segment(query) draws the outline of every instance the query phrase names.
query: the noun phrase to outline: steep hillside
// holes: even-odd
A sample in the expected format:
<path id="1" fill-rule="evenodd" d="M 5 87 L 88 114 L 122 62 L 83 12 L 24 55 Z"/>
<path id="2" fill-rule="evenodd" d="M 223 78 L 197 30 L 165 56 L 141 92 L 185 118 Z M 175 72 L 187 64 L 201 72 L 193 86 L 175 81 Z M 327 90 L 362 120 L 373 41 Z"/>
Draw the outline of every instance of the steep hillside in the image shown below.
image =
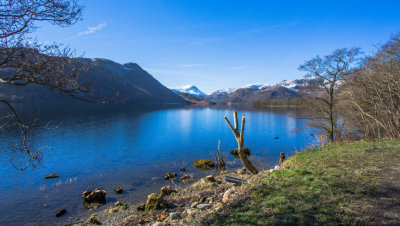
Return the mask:
<path id="1" fill-rule="evenodd" d="M 121 105 L 128 107 L 147 106 L 153 106 L 171 104 L 187 104 L 188 102 L 161 84 L 137 64 L 133 63 L 119 64 L 110 60 L 96 58 L 96 59 L 79 58 L 77 63 L 89 63 L 88 69 L 79 75 L 80 81 L 92 80 L 93 94 L 100 100 L 107 100 L 111 98 L 118 92 L 120 99 L 127 100 L 123 103 L 117 103 Z M 8 100 L 18 106 L 23 106 L 26 108 L 34 106 L 43 109 L 66 108 L 92 106 L 93 104 L 80 101 L 64 95 L 53 92 L 48 87 L 33 84 L 22 87 L 18 87 L 6 85 L 2 86 L 0 90 L 0 97 Z M 107 107 L 116 106 L 114 104 Z"/>

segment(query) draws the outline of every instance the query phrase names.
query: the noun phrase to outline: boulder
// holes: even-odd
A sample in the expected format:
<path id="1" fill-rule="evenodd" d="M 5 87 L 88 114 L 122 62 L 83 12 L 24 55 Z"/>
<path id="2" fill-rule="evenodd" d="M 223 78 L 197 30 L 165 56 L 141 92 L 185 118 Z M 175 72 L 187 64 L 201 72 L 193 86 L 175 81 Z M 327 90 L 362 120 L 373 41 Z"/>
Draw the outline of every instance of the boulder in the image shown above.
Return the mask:
<path id="1" fill-rule="evenodd" d="M 60 211 L 56 213 L 56 217 L 59 217 L 65 214 L 66 212 L 67 214 L 67 210 L 65 209 L 61 209 Z"/>
<path id="2" fill-rule="evenodd" d="M 186 174 L 182 175 L 180 179 L 183 183 L 187 183 L 194 182 L 194 178 L 192 174 Z"/>
<path id="3" fill-rule="evenodd" d="M 123 190 L 121 187 L 118 187 L 113 190 L 118 194 L 122 194 Z"/>
<path id="4" fill-rule="evenodd" d="M 214 168 L 215 166 L 215 165 L 211 160 L 203 159 L 198 159 L 194 161 L 194 166 L 198 169 L 205 171 L 206 170 L 210 170 Z"/>
<path id="5" fill-rule="evenodd" d="M 176 180 L 177 178 L 177 173 L 173 172 L 174 173 L 165 173 L 164 175 L 164 179 L 167 180 Z"/>
<path id="6" fill-rule="evenodd" d="M 161 189 L 161 194 L 162 196 L 169 195 L 173 193 L 175 193 L 177 192 L 173 189 L 172 189 L 170 185 L 166 185 L 168 186 L 163 186 Z"/>
<path id="7" fill-rule="evenodd" d="M 45 175 L 45 179 L 58 178 L 59 176 L 55 173 L 51 173 L 53 174 L 50 174 L 46 176 Z"/>
<path id="8" fill-rule="evenodd" d="M 233 149 L 235 150 L 230 151 L 230 154 L 237 158 L 241 158 L 239 156 L 238 149 Z M 244 152 L 246 156 L 250 156 L 251 154 L 250 149 L 246 148 L 244 148 Z"/>
<path id="9" fill-rule="evenodd" d="M 147 211 L 152 210 L 159 209 L 163 200 L 162 195 L 155 193 L 149 194 L 145 205 L 145 210 Z"/>
<path id="10" fill-rule="evenodd" d="M 89 203 L 96 203 L 105 204 L 106 202 L 106 198 L 105 200 L 106 195 L 106 191 L 98 189 L 96 189 L 92 191 L 84 191 L 82 195 L 84 202 Z"/>

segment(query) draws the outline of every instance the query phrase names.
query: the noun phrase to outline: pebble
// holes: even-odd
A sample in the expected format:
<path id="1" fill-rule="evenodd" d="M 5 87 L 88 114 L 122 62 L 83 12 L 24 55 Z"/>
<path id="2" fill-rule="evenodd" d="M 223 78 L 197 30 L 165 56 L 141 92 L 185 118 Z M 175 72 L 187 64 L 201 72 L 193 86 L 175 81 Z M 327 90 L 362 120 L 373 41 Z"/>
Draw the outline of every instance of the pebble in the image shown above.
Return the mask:
<path id="1" fill-rule="evenodd" d="M 155 224 L 154 222 L 152 226 L 163 226 L 167 225 L 163 222 L 155 222 Z"/>
<path id="2" fill-rule="evenodd" d="M 180 213 L 178 212 L 171 212 L 169 215 L 169 216 L 172 220 L 180 218 Z"/>
<path id="3" fill-rule="evenodd" d="M 232 190 L 230 189 L 228 189 L 223 195 L 222 203 L 223 202 L 224 203 L 228 202 L 232 194 Z"/>
<path id="4" fill-rule="evenodd" d="M 197 207 L 199 209 L 203 209 L 211 207 L 211 204 L 198 204 Z"/>

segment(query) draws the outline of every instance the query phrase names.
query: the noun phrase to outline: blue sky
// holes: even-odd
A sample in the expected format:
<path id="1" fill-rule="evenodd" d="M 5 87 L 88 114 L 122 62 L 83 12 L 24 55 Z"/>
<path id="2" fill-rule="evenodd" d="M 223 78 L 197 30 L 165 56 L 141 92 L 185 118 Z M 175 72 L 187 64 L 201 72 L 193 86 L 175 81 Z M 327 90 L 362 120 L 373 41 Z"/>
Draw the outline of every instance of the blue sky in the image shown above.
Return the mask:
<path id="1" fill-rule="evenodd" d="M 220 89 L 241 87 L 247 84 L 275 82 L 301 77 L 304 73 L 297 70 L 298 66 L 316 55 L 325 55 L 338 48 L 360 46 L 366 54 L 372 54 L 380 44 L 384 43 L 394 34 L 400 31 L 400 1 L 305 1 L 247 1 L 167 0 L 88 0 L 80 2 L 85 6 L 83 20 L 70 27 L 62 28 L 42 23 L 35 34 L 39 41 L 63 43 L 75 49 L 78 53 L 90 58 L 106 58 L 120 63 L 136 62 L 167 87 L 194 84 L 207 93 Z"/>

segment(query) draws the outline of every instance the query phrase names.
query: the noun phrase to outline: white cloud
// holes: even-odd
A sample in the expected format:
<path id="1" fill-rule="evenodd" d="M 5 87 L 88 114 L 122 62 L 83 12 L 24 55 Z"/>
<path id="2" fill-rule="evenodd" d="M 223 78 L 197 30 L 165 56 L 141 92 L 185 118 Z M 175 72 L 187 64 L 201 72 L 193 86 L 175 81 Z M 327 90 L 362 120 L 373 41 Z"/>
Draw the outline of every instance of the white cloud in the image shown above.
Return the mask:
<path id="1" fill-rule="evenodd" d="M 73 39 L 78 37 L 91 34 L 96 32 L 102 29 L 106 26 L 107 26 L 107 22 L 103 22 L 103 23 L 96 25 L 98 26 L 92 27 L 88 27 L 87 30 L 80 32 L 76 35 L 69 38 L 69 39 Z"/>

